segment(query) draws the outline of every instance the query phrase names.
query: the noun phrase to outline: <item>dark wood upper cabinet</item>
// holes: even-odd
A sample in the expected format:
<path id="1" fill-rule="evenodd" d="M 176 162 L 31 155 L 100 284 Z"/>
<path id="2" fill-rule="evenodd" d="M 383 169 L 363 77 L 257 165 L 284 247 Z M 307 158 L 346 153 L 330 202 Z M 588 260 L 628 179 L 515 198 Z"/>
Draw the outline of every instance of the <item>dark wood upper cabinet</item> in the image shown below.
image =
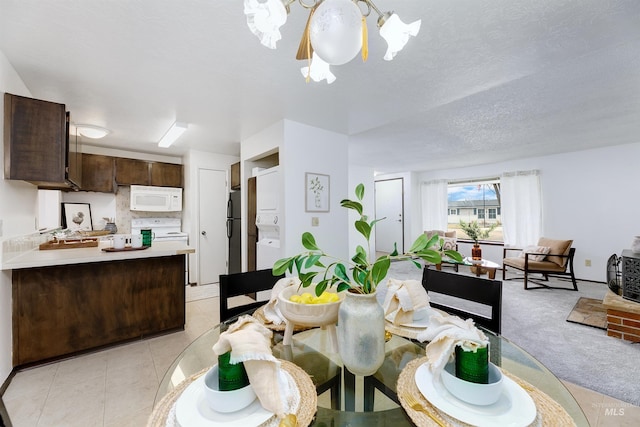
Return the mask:
<path id="1" fill-rule="evenodd" d="M 81 166 L 79 154 L 76 149 L 78 140 L 74 137 L 70 142 L 68 136 L 69 116 L 63 104 L 29 98 L 5 93 L 4 100 L 4 173 L 5 179 L 29 181 L 41 188 L 57 188 L 61 189 L 78 188 L 80 184 Z"/>
<path id="2" fill-rule="evenodd" d="M 179 164 L 175 164 L 156 162 L 150 162 L 150 185 L 154 186 L 173 187 L 183 187 L 183 166 Z"/>
<path id="3" fill-rule="evenodd" d="M 238 162 L 231 165 L 230 175 L 231 183 L 231 189 L 236 190 L 240 190 L 241 188 L 241 173 L 240 162 Z"/>
<path id="4" fill-rule="evenodd" d="M 86 154 L 82 154 L 82 186 L 81 190 L 86 191 L 90 191 L 111 193 L 115 193 L 117 189 L 115 178 L 115 170 L 116 158 L 102 155 Z"/>
<path id="5" fill-rule="evenodd" d="M 150 162 L 142 160 L 121 158 L 117 157 L 116 160 L 116 181 L 117 185 L 150 185 L 150 174 L 149 172 Z"/>

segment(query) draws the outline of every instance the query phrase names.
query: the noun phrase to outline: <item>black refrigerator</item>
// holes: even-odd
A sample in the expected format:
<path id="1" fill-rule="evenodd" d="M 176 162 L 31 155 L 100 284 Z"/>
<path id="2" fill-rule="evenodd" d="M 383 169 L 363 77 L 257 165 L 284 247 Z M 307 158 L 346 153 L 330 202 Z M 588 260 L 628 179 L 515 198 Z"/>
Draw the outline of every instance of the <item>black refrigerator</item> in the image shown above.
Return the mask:
<path id="1" fill-rule="evenodd" d="M 230 193 L 230 194 L 227 206 L 227 233 L 229 249 L 228 270 L 228 274 L 239 273 L 241 272 L 241 199 L 241 191 L 236 191 Z"/>

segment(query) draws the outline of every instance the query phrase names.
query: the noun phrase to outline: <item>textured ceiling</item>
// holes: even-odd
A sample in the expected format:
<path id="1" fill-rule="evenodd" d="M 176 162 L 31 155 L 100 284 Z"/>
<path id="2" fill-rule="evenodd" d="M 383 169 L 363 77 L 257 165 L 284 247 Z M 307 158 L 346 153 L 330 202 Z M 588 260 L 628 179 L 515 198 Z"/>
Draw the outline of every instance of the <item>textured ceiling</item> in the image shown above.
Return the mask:
<path id="1" fill-rule="evenodd" d="M 376 34 L 374 20 L 369 18 L 370 58 L 364 65 L 359 58 L 332 70 L 338 79 L 333 84 L 305 82 L 299 70 L 305 64 L 293 59 L 308 15 L 299 5 L 294 3 L 277 50 L 264 49 L 246 27 L 241 0 L 0 0 L 0 48 L 35 97 L 67 104 L 74 122 L 105 126 L 113 132 L 98 144 L 115 148 L 178 155 L 190 148 L 226 154 L 239 154 L 239 141 L 284 118 L 350 135 L 351 162 L 390 172 L 463 166 L 640 141 L 640 1 L 636 0 L 401 0 L 375 0 L 381 10 L 395 10 L 405 22 L 422 19 L 422 30 L 392 62 L 383 61 L 384 41 Z M 155 145 L 174 119 L 190 123 L 190 129 L 168 151 Z"/>

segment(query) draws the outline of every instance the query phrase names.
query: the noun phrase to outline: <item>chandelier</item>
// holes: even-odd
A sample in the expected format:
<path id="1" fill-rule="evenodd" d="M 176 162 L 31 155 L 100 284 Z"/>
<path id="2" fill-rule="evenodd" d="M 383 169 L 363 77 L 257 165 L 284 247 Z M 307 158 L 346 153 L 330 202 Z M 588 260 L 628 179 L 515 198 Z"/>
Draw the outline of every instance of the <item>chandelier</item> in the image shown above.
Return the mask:
<path id="1" fill-rule="evenodd" d="M 281 39 L 280 27 L 285 24 L 292 3 L 298 2 L 302 7 L 309 10 L 309 15 L 295 59 L 308 61 L 308 65 L 301 68 L 302 74 L 307 80 L 311 79 L 317 82 L 323 80 L 330 84 L 336 79 L 330 69 L 330 65 L 341 65 L 351 61 L 360 52 L 364 62 L 368 58 L 368 31 L 366 21 L 372 10 L 378 15 L 377 24 L 380 35 L 387 41 L 387 49 L 383 59 L 391 61 L 399 51 L 403 49 L 410 37 L 418 34 L 421 23 L 421 19 L 406 25 L 394 12 L 381 12 L 371 0 L 309 0 L 309 4 L 302 0 L 244 0 L 244 11 L 249 29 L 256 35 L 264 46 L 275 50 L 277 41 Z"/>

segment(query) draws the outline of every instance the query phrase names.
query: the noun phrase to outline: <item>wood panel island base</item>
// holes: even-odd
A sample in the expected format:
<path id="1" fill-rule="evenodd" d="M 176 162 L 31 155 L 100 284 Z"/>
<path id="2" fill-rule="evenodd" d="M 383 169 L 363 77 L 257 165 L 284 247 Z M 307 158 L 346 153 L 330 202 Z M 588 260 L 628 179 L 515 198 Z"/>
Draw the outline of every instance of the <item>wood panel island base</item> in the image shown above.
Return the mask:
<path id="1" fill-rule="evenodd" d="M 12 274 L 13 316 L 13 367 L 27 366 L 118 343 L 183 329 L 185 322 L 185 255 L 164 256 L 15 269 Z"/>

